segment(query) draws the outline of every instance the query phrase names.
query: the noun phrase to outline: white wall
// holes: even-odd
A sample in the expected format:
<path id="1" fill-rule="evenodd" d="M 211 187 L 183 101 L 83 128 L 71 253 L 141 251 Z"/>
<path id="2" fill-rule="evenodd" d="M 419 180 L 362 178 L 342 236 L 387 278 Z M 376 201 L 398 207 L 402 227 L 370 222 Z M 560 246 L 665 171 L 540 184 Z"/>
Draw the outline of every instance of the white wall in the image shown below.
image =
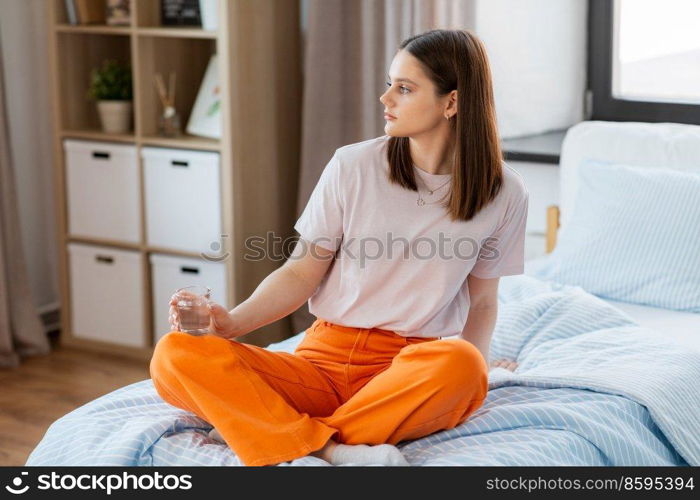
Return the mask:
<path id="1" fill-rule="evenodd" d="M 47 0 L 0 0 L 0 44 L 4 65 L 6 100 L 8 108 L 10 137 L 17 183 L 21 237 L 28 265 L 29 281 L 37 307 L 41 310 L 54 308 L 58 299 L 53 183 L 51 124 L 48 72 L 47 21 Z"/>
<path id="2" fill-rule="evenodd" d="M 485 43 L 492 68 L 499 132 L 503 138 L 519 137 L 568 128 L 584 119 L 584 96 L 586 85 L 587 0 L 442 0 L 460 3 L 464 12 L 475 12 L 474 19 L 469 15 L 461 28 L 473 30 Z M 301 16 L 300 23 L 303 36 L 307 25 L 308 0 L 301 0 Z M 384 0 L 389 1 L 412 1 L 408 0 Z"/>
<path id="3" fill-rule="evenodd" d="M 486 45 L 492 69 L 499 130 L 503 138 L 517 137 L 566 128 L 585 119 L 583 104 L 586 82 L 587 0 L 476 0 L 476 20 L 474 31 Z"/>

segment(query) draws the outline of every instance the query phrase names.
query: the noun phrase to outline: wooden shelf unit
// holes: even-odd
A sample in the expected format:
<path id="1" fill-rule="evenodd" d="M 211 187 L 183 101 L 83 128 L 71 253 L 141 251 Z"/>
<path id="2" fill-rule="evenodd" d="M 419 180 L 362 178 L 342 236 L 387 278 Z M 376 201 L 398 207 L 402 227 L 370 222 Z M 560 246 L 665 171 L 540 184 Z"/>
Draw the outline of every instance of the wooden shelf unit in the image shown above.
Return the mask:
<path id="1" fill-rule="evenodd" d="M 152 146 L 218 152 L 220 156 L 222 234 L 226 234 L 225 248 L 231 255 L 226 261 L 227 307 L 232 308 L 247 298 L 267 275 L 282 264 L 278 259 L 251 261 L 245 259 L 245 238 L 253 236 L 264 236 L 271 232 L 284 238 L 292 236 L 296 204 L 301 118 L 301 88 L 299 4 L 292 0 L 219 0 L 218 30 L 213 32 L 194 27 L 160 26 L 160 0 L 131 0 L 132 26 L 72 25 L 67 24 L 64 0 L 50 0 L 49 36 L 55 155 L 54 173 L 62 314 L 61 344 L 94 350 L 115 352 L 147 359 L 152 351 L 155 333 L 151 302 L 149 255 L 155 253 L 202 258 L 196 253 L 148 246 L 145 233 L 144 170 L 140 157 L 141 147 Z M 63 141 L 67 138 L 135 145 L 139 153 L 139 173 L 141 180 L 141 241 L 137 243 L 79 237 L 68 234 L 66 175 Z M 67 246 L 72 241 L 140 252 L 144 273 L 145 348 L 141 349 L 76 337 L 71 330 L 70 273 Z M 154 73 L 177 72 L 176 107 L 184 130 L 211 55 L 218 54 L 219 78 L 222 96 L 222 138 L 216 139 L 187 135 L 175 139 L 158 136 L 158 118 L 161 106 L 153 82 Z M 131 64 L 133 84 L 133 130 L 125 135 L 102 133 L 95 103 L 87 99 L 90 70 L 108 57 Z M 262 346 L 287 338 L 292 333 L 289 318 L 284 318 L 238 340 Z"/>
<path id="2" fill-rule="evenodd" d="M 96 25 L 80 25 L 60 24 L 55 26 L 55 31 L 63 33 L 92 34 L 123 35 L 130 35 L 134 29 L 130 27 L 120 26 Z"/>

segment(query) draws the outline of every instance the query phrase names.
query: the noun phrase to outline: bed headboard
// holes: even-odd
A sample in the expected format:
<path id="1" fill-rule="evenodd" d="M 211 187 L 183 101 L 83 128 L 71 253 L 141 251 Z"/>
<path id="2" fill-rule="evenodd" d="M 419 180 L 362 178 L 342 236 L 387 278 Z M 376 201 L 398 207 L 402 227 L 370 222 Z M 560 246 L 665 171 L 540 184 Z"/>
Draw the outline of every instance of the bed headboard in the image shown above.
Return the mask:
<path id="1" fill-rule="evenodd" d="M 575 125 L 568 130 L 563 142 L 560 160 L 560 201 L 558 207 L 551 208 L 547 215 L 547 252 L 553 249 L 558 228 L 566 226 L 574 206 L 577 187 L 576 170 L 583 160 L 590 159 L 622 163 L 635 166 L 680 169 L 697 169 L 700 164 L 700 126 L 672 123 L 585 121 Z"/>

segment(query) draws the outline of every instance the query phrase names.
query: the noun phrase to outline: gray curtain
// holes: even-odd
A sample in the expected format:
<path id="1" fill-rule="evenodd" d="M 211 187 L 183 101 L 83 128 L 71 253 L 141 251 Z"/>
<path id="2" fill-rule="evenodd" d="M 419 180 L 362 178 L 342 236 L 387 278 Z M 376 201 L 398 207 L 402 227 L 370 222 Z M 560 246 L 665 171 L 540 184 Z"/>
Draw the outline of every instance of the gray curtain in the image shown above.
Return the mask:
<path id="1" fill-rule="evenodd" d="M 401 41 L 412 35 L 436 28 L 459 29 L 472 29 L 475 17 L 475 0 L 309 0 L 307 6 L 308 15 L 304 57 L 304 82 L 301 165 L 297 212 L 297 217 L 301 214 L 324 167 L 338 147 L 379 136 L 384 134 L 383 108 L 378 98 L 384 91 L 385 76 Z M 306 329 L 315 318 L 308 311 L 307 304 L 291 315 L 295 334 Z"/>
<path id="2" fill-rule="evenodd" d="M 14 367 L 18 366 L 22 357 L 45 354 L 50 351 L 50 345 L 33 302 L 22 245 L 19 222 L 16 184 L 9 133 L 9 122 L 5 97 L 5 85 L 2 56 L 0 49 L 0 368 Z"/>

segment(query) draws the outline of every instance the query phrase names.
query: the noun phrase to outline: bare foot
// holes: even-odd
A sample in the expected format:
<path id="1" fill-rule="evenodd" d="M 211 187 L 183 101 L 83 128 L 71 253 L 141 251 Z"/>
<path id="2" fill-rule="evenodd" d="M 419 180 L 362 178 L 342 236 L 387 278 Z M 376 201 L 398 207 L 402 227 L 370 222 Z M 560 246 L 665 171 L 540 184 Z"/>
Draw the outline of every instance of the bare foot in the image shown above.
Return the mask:
<path id="1" fill-rule="evenodd" d="M 492 362 L 490 366 L 492 368 L 501 367 L 514 372 L 518 365 L 518 363 L 513 360 L 507 359 L 500 359 Z"/>

